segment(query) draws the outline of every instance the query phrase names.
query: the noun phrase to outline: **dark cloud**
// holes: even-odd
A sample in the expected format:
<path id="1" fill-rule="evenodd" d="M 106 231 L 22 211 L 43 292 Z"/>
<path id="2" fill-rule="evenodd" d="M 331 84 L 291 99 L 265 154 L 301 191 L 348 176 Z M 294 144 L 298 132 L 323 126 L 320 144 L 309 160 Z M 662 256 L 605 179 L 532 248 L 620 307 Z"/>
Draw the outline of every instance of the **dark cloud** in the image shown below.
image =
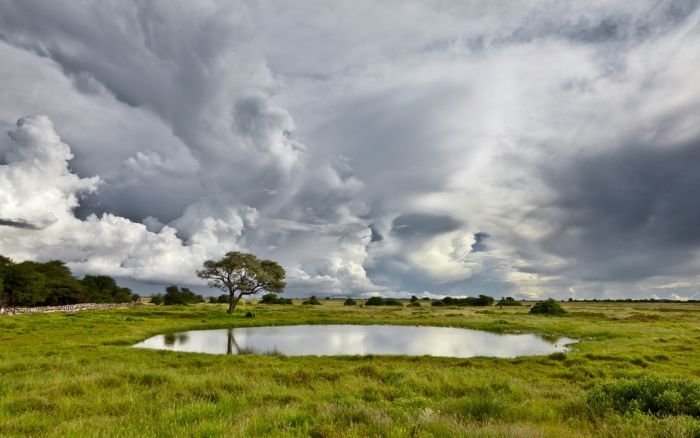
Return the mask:
<path id="1" fill-rule="evenodd" d="M 696 169 L 700 159 L 700 138 L 680 144 L 645 145 L 640 142 L 631 142 L 613 151 L 596 153 L 574 159 L 570 163 L 546 170 L 544 174 L 549 186 L 556 191 L 550 223 L 556 223 L 557 227 L 542 240 L 544 250 L 570 260 L 565 269 L 566 275 L 576 275 L 588 280 L 637 279 L 663 274 L 676 274 L 687 268 L 686 263 L 691 260 L 700 243 L 700 172 Z"/>
<path id="2" fill-rule="evenodd" d="M 21 229 L 34 230 L 38 230 L 42 228 L 26 221 L 16 220 L 12 220 L 0 218 L 0 226 L 7 226 Z"/>
<path id="3" fill-rule="evenodd" d="M 426 238 L 460 229 L 463 225 L 461 221 L 447 215 L 442 215 L 426 213 L 406 213 L 399 216 L 393 221 L 392 230 L 393 234 L 403 239 L 415 239 Z"/>
<path id="4" fill-rule="evenodd" d="M 473 253 L 478 252 L 482 252 L 488 250 L 485 241 L 491 236 L 487 233 L 483 232 L 478 232 L 474 234 L 474 243 L 471 247 L 471 252 Z"/>
<path id="5" fill-rule="evenodd" d="M 371 242 L 380 242 L 384 240 L 383 236 L 378 232 L 374 226 L 370 226 L 371 236 Z"/>

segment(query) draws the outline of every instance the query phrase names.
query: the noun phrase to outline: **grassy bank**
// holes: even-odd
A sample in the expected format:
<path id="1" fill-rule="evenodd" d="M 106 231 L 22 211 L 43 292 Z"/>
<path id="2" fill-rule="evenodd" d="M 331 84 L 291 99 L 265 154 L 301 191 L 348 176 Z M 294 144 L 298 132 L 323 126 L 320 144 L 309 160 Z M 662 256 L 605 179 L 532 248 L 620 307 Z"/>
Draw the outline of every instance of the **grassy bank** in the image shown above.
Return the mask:
<path id="1" fill-rule="evenodd" d="M 697 381 L 700 375 L 700 304 L 566 303 L 567 317 L 528 316 L 526 307 L 503 308 L 413 307 L 369 308 L 343 306 L 341 301 L 323 301 L 322 306 L 272 306 L 247 304 L 232 315 L 226 315 L 224 306 L 207 304 L 173 308 L 146 306 L 135 308 L 62 314 L 36 314 L 0 318 L 0 436 L 24 435 L 99 436 L 209 436 L 230 435 L 351 436 L 695 436 L 700 433 L 700 419 L 689 416 L 658 417 L 636 413 L 594 412 L 585 401 L 590 389 L 603 382 L 654 375 Z M 275 325 L 308 323 L 416 324 L 475 328 L 501 332 L 524 331 L 583 339 L 568 355 L 506 359 L 456 359 L 421 357 L 341 357 L 219 356 L 134 349 L 129 346 L 154 334 L 185 330 L 251 325 Z M 245 311 L 255 312 L 256 319 L 243 318 Z"/>

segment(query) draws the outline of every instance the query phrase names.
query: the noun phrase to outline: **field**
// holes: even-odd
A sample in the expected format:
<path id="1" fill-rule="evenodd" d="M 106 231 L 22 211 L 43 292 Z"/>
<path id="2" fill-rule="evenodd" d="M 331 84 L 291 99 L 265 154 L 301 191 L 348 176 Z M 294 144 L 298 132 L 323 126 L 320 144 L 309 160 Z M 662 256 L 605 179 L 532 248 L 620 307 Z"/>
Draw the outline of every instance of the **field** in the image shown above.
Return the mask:
<path id="1" fill-rule="evenodd" d="M 528 316 L 526 307 L 498 308 L 458 307 L 349 307 L 331 299 L 320 306 L 245 304 L 230 317 L 223 306 L 210 304 L 170 307 L 146 305 L 134 308 L 61 314 L 35 314 L 0 318 L 0 436 L 32 435 L 85 436 L 236 436 L 251 435 L 336 437 L 395 436 L 608 436 L 613 437 L 700 436 L 700 418 L 687 415 L 657 416 L 640 413 L 598 412 L 586 402 L 590 389 L 604 382 L 653 375 L 698 382 L 700 374 L 700 304 L 644 303 L 565 303 L 567 317 Z M 300 324 L 304 323 L 410 324 L 464 327 L 501 332 L 531 332 L 582 339 L 569 354 L 514 359 L 403 357 L 343 357 L 221 356 L 134 349 L 129 346 L 149 336 L 175 331 L 236 326 Z M 256 319 L 243 318 L 246 311 L 255 312 Z"/>

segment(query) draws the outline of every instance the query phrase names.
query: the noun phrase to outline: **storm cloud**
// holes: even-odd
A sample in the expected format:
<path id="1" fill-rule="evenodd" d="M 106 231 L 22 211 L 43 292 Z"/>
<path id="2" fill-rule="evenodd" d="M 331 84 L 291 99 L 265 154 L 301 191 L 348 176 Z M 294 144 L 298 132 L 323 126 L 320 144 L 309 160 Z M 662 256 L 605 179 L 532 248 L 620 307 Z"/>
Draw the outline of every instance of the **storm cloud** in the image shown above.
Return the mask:
<path id="1" fill-rule="evenodd" d="M 10 133 L 0 139 L 0 253 L 19 260 L 61 258 L 77 273 L 106 273 L 137 284 L 177 283 L 198 286 L 194 271 L 205 259 L 219 257 L 229 250 L 245 250 L 281 261 L 289 273 L 290 292 L 298 294 L 507 295 L 522 297 L 697 297 L 700 290 L 699 182 L 695 168 L 700 159 L 700 86 L 692 74 L 700 65 L 700 4 L 687 0 L 591 3 L 456 1 L 306 1 L 290 4 L 268 1 L 0 1 L 0 128 Z"/>

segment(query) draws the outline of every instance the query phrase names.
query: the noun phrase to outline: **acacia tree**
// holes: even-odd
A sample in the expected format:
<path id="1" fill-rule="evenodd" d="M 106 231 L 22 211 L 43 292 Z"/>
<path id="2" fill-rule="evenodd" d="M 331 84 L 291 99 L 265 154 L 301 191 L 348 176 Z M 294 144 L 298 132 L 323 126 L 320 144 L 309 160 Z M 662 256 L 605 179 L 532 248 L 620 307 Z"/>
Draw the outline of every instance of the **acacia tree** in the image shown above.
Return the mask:
<path id="1" fill-rule="evenodd" d="M 209 260 L 204 262 L 202 270 L 196 271 L 199 277 L 207 280 L 210 287 L 221 289 L 229 294 L 229 304 L 228 313 L 232 313 L 241 298 L 245 295 L 251 295 L 261 292 L 281 293 L 286 286 L 284 269 L 277 263 L 271 260 L 262 260 L 251 254 L 239 252 L 229 252 L 219 261 Z"/>

